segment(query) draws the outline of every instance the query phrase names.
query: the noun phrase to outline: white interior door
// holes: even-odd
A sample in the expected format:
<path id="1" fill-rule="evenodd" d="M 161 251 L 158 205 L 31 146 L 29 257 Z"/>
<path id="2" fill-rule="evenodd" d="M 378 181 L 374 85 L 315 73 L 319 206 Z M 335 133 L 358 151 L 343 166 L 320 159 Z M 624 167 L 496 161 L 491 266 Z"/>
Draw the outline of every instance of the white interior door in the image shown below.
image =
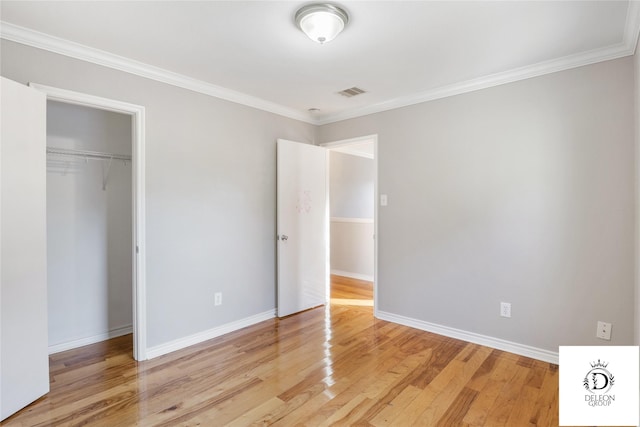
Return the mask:
<path id="1" fill-rule="evenodd" d="M 277 140 L 277 219 L 278 245 L 277 314 L 282 317 L 327 303 L 327 283 L 328 277 L 327 254 L 327 199 L 326 150 L 321 147 L 284 140 Z"/>
<path id="2" fill-rule="evenodd" d="M 49 387 L 48 340 L 47 320 L 46 215 L 46 98 L 43 93 L 2 77 L 0 89 L 1 94 L 0 185 L 1 204 L 0 215 L 0 419 L 4 419 L 48 392 Z"/>

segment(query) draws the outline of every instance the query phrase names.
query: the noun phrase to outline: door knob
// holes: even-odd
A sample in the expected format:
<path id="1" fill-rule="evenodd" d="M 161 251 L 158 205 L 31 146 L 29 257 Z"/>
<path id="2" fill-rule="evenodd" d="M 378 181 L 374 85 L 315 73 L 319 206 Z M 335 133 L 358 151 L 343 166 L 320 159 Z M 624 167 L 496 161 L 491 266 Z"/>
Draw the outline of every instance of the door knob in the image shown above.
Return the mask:
<path id="1" fill-rule="evenodd" d="M 282 241 L 286 241 L 288 240 L 288 236 L 286 235 L 281 235 L 281 239 Z"/>

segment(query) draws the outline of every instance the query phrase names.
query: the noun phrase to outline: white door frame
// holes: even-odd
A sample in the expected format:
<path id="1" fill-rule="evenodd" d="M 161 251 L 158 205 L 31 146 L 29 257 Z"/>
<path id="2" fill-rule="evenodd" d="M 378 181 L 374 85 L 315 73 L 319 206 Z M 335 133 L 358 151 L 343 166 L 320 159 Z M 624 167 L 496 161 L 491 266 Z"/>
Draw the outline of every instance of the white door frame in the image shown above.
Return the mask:
<path id="1" fill-rule="evenodd" d="M 365 142 L 373 142 L 374 146 L 374 230 L 374 278 L 373 282 L 374 298 L 374 316 L 378 318 L 378 239 L 378 199 L 379 201 L 378 192 L 378 135 L 376 134 L 371 135 L 335 141 L 319 144 L 321 146 L 329 150 L 342 147 L 361 144 Z M 327 176 L 329 177 L 330 171 L 328 170 Z M 327 242 L 330 242 L 328 235 L 327 237 Z"/>
<path id="2" fill-rule="evenodd" d="M 146 282 L 145 206 L 145 107 L 137 105 L 81 93 L 34 83 L 29 83 L 30 86 L 46 94 L 48 100 L 105 110 L 129 115 L 132 119 L 132 197 L 133 211 L 132 226 L 133 232 L 132 245 L 133 261 L 132 265 L 133 295 L 133 339 L 134 359 L 140 361 L 147 359 Z"/>

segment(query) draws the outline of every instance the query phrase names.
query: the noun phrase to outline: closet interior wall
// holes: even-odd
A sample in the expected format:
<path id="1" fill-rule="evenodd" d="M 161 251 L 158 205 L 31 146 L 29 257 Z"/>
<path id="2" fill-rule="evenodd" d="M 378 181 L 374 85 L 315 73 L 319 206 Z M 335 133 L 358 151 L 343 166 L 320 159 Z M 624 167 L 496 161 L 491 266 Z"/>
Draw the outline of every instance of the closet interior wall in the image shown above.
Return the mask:
<path id="1" fill-rule="evenodd" d="M 130 161 L 84 159 L 80 157 L 47 155 L 47 244 L 49 343 L 50 354 L 131 332 L 132 316 L 132 166 Z M 47 104 L 47 147 L 131 155 L 132 145 L 131 116 L 49 100 Z"/>

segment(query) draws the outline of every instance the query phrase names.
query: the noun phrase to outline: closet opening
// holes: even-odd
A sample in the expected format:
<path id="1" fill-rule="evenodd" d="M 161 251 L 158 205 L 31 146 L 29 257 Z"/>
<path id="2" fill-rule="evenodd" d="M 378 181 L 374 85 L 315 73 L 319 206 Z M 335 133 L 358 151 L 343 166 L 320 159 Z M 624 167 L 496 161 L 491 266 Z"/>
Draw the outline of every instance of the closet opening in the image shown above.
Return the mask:
<path id="1" fill-rule="evenodd" d="M 133 333 L 133 254 L 132 249 L 132 123 L 130 115 L 54 101 L 47 101 L 47 261 L 49 353 L 55 353 Z"/>
<path id="2" fill-rule="evenodd" d="M 47 257 L 49 353 L 53 354 L 120 336 L 131 334 L 134 360 L 146 360 L 146 308 L 144 224 L 144 107 L 99 97 L 31 83 L 33 87 L 47 94 Z"/>

